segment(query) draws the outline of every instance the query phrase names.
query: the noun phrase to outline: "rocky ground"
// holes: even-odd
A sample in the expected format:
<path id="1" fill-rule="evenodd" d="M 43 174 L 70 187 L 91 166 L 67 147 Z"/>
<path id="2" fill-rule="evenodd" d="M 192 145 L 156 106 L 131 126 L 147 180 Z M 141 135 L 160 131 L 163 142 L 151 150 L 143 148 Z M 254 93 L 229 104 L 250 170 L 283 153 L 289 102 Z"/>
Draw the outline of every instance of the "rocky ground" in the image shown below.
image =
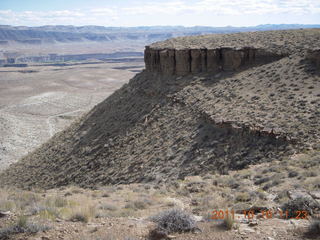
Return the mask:
<path id="1" fill-rule="evenodd" d="M 183 180 L 175 181 L 165 184 L 130 184 L 102 186 L 92 190 L 75 187 L 64 187 L 46 191 L 42 190 L 24 191 L 13 189 L 1 189 L 0 212 L 7 213 L 0 218 L 0 239 L 84 239 L 105 240 L 161 239 L 150 237 L 150 233 L 156 226 L 151 217 L 168 209 L 181 209 L 193 215 L 196 221 L 197 231 L 181 233 L 173 233 L 166 235 L 167 239 L 264 239 L 268 240 L 277 239 L 287 240 L 292 239 L 317 239 L 319 232 L 310 231 L 313 223 L 317 222 L 315 212 L 310 213 L 306 219 L 302 216 L 295 215 L 288 218 L 280 214 L 285 204 L 302 196 L 320 204 L 318 180 L 314 175 L 319 172 L 319 160 L 318 153 L 310 153 L 295 156 L 285 161 L 251 166 L 247 169 L 239 171 L 232 171 L 227 175 L 212 175 L 188 177 Z M 32 225 L 34 232 L 16 233 L 9 232 L 10 227 L 18 224 Z M 225 213 L 234 211 L 234 216 L 228 225 L 224 217 L 212 220 L 214 212 L 220 210 Z M 306 209 L 301 205 L 297 205 L 289 211 L 301 211 Z M 243 213 L 251 210 L 255 211 L 250 216 Z M 286 190 L 296 184 L 296 190 Z M 268 211 L 273 214 L 268 216 L 262 211 Z M 23 224 L 22 218 L 27 219 Z"/>

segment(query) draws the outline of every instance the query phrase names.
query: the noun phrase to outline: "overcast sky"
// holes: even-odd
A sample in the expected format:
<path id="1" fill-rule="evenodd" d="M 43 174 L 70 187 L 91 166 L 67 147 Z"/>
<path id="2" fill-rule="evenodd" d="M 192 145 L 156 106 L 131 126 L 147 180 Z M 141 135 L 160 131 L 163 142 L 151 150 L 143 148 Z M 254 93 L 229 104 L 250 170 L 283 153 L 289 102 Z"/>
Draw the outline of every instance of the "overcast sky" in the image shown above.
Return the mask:
<path id="1" fill-rule="evenodd" d="M 304 24 L 320 24 L 320 0 L 170 0 L 91 0 L 0 0 L 0 24 L 33 26 L 48 25 L 91 25 L 114 26 L 140 26 L 163 25 L 175 25 L 194 26 L 198 25 L 207 26 L 252 26 L 262 24 L 291 24 L 295 23 Z"/>

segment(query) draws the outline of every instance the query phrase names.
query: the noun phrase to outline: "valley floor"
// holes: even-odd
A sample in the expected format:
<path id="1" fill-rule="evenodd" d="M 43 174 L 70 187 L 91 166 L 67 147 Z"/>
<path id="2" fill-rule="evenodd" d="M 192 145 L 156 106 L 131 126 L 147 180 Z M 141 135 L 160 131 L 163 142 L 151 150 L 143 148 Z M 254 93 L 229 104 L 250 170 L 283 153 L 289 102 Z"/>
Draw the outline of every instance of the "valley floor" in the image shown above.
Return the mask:
<path id="1" fill-rule="evenodd" d="M 21 68 L 11 67 L 0 67 L 0 171 L 45 142 L 57 132 L 60 131 L 70 124 L 74 119 L 88 111 L 95 105 L 102 101 L 125 83 L 144 67 L 143 61 L 137 61 L 131 62 L 107 63 L 101 61 L 74 63 L 67 63 L 67 66 L 48 66 L 45 64 L 35 64 L 28 67 Z"/>

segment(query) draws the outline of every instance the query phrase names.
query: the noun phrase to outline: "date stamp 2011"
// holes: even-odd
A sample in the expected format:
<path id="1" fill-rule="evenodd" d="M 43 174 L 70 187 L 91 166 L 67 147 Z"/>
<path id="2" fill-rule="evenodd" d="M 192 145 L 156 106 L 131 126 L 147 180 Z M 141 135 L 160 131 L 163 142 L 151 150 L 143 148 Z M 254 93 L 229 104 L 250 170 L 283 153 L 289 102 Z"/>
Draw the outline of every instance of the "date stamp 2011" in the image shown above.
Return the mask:
<path id="1" fill-rule="evenodd" d="M 301 210 L 297 210 L 292 213 L 293 212 L 278 210 L 280 211 L 264 210 L 266 211 L 261 211 L 262 217 L 268 219 L 274 218 L 275 217 L 285 219 L 308 219 L 308 211 Z M 215 210 L 213 211 L 212 212 L 211 219 L 216 220 L 221 220 L 229 217 L 233 219 L 240 218 L 239 214 L 236 217 L 234 210 Z M 248 219 L 252 219 L 256 217 L 256 214 L 254 210 L 245 210 L 247 211 L 243 211 L 243 216 Z"/>

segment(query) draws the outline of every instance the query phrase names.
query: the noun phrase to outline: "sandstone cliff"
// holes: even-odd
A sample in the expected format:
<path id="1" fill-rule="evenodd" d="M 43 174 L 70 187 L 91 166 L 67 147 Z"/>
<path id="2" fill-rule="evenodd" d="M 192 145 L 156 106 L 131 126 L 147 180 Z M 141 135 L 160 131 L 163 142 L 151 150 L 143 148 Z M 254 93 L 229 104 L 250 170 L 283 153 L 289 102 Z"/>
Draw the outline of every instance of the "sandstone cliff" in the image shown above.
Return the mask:
<path id="1" fill-rule="evenodd" d="M 221 71 L 235 71 L 255 65 L 268 63 L 279 59 L 285 56 L 285 55 L 274 53 L 264 49 L 260 49 L 249 47 L 245 47 L 240 49 L 228 48 L 206 49 L 160 49 L 152 48 L 148 46 L 145 50 L 145 58 L 146 70 L 150 72 L 156 72 L 168 75 L 184 75 L 202 73 L 217 73 Z"/>

